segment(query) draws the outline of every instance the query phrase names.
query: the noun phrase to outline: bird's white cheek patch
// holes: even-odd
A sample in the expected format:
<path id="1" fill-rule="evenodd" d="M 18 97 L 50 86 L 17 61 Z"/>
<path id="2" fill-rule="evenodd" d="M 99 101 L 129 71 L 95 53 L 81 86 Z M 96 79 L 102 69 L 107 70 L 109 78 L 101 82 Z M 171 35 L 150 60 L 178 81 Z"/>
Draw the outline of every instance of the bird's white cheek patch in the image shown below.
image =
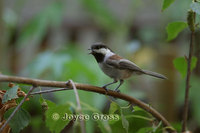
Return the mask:
<path id="1" fill-rule="evenodd" d="M 111 51 L 109 49 L 101 48 L 102 49 L 94 50 L 94 51 L 98 53 L 101 53 L 105 55 Z"/>

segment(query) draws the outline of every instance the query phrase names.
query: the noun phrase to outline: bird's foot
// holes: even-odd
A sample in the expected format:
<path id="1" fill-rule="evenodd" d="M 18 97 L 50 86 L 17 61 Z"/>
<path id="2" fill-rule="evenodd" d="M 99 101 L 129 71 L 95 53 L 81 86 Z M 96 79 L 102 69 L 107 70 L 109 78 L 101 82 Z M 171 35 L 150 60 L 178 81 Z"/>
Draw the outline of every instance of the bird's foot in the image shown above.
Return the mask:
<path id="1" fill-rule="evenodd" d="M 102 86 L 102 88 L 104 88 L 107 92 L 108 90 L 108 88 L 106 86 Z"/>
<path id="2" fill-rule="evenodd" d="M 120 93 L 120 90 L 116 89 L 116 90 L 113 91 Z"/>

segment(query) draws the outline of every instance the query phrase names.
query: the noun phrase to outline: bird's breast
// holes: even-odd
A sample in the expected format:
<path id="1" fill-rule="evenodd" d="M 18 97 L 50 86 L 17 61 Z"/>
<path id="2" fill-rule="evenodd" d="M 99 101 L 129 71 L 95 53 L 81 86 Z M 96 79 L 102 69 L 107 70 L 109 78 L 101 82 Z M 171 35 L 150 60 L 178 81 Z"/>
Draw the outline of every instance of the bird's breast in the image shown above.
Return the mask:
<path id="1" fill-rule="evenodd" d="M 119 79 L 117 80 L 122 79 L 124 79 L 129 78 L 132 74 L 133 72 L 129 70 L 122 69 L 118 69 L 109 65 L 108 65 L 104 63 L 99 63 L 99 66 L 104 73 L 110 77 L 114 79 Z"/>

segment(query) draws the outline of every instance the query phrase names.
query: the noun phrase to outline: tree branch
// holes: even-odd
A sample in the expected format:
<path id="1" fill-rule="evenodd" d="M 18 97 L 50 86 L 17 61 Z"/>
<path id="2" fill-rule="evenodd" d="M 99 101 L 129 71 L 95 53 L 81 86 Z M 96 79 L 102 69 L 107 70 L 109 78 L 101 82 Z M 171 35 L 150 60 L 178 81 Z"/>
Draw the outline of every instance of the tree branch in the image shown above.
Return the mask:
<path id="1" fill-rule="evenodd" d="M 109 90 L 107 91 L 106 92 L 104 88 L 89 85 L 85 84 L 78 83 L 74 83 L 77 89 L 87 91 L 99 93 L 104 95 L 108 95 L 117 98 L 127 101 L 132 104 L 134 104 L 147 111 L 148 112 L 159 121 L 162 121 L 163 125 L 164 126 L 171 132 L 176 132 L 175 130 L 165 118 L 157 111 L 153 108 L 147 104 L 139 100 L 124 94 Z M 21 77 L 2 75 L 0 73 L 0 82 L 13 82 L 18 83 L 29 84 L 34 86 L 53 87 L 64 88 L 68 88 L 72 89 L 73 88 L 71 84 L 66 84 L 66 82 L 57 81 L 53 81 L 34 79 Z M 32 94 L 34 94 L 33 92 Z"/>
<path id="2" fill-rule="evenodd" d="M 188 24 L 191 31 L 190 39 L 189 52 L 189 57 L 187 59 L 187 74 L 186 81 L 185 96 L 184 103 L 183 118 L 182 128 L 182 132 L 185 132 L 187 127 L 188 112 L 189 104 L 189 94 L 190 84 L 191 68 L 191 62 L 193 53 L 193 49 L 195 34 L 195 14 L 196 16 L 195 12 L 191 11 L 189 11 L 188 14 Z"/>
<path id="3" fill-rule="evenodd" d="M 14 116 L 16 113 L 20 108 L 30 94 L 36 87 L 34 86 L 32 86 L 25 97 L 24 97 L 15 109 L 9 117 L 2 127 L 1 126 L 0 133 L 1 133 L 6 126 L 9 122 Z"/>

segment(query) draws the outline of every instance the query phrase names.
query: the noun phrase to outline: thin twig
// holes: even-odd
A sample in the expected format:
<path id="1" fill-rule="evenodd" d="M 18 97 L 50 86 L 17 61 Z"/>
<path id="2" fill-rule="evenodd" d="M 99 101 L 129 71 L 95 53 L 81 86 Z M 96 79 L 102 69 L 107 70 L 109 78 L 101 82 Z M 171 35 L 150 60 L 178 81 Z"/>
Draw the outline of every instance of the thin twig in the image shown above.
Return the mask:
<path id="1" fill-rule="evenodd" d="M 77 106 L 77 110 L 80 111 L 81 109 L 80 101 L 79 97 L 76 86 L 75 85 L 73 81 L 71 80 L 69 80 L 69 84 L 70 82 L 72 86 L 76 97 Z"/>
<path id="2" fill-rule="evenodd" d="M 80 100 L 77 89 L 73 81 L 71 80 L 70 79 L 68 83 L 71 83 L 72 86 L 76 97 L 77 107 L 77 111 L 81 116 L 83 114 L 81 108 Z M 80 120 L 81 130 L 82 133 L 86 133 L 85 124 L 83 120 Z"/>
<path id="3" fill-rule="evenodd" d="M 185 95 L 184 104 L 183 115 L 182 132 L 185 132 L 187 129 L 187 122 L 188 116 L 189 100 L 189 93 L 190 85 L 191 69 L 191 64 L 193 53 L 193 48 L 195 36 L 195 25 L 196 13 L 192 11 L 188 11 L 188 15 L 187 19 L 188 25 L 190 29 L 191 33 L 190 38 L 189 53 L 189 57 L 187 59 L 187 75 L 186 80 Z"/>
<path id="4" fill-rule="evenodd" d="M 187 125 L 188 114 L 189 102 L 189 93 L 190 85 L 191 69 L 191 61 L 193 53 L 193 46 L 195 33 L 193 31 L 191 34 L 190 45 L 189 52 L 189 56 L 187 60 L 187 73 L 186 82 L 185 95 L 184 104 L 183 117 L 182 132 L 186 131 Z"/>
<path id="5" fill-rule="evenodd" d="M 12 113 L 2 127 L 1 126 L 0 132 L 4 131 L 3 130 L 9 122 L 14 116 L 16 113 L 20 108 L 30 94 L 36 87 L 34 86 L 33 85 L 26 95 L 21 101 Z"/>
<path id="6" fill-rule="evenodd" d="M 71 90 L 71 88 L 60 88 L 58 89 L 51 89 L 43 91 L 32 92 L 30 95 L 34 95 L 47 93 L 59 91 L 67 90 Z"/>
<path id="7" fill-rule="evenodd" d="M 127 101 L 132 104 L 134 104 L 145 110 L 154 116 L 158 121 L 162 121 L 164 127 L 170 127 L 169 131 L 170 130 L 172 132 L 176 132 L 175 129 L 173 129 L 169 122 L 166 119 L 166 118 L 161 115 L 158 111 L 151 107 L 149 107 L 149 105 L 139 100 L 124 94 L 109 90 L 108 91 L 104 91 L 106 90 L 100 87 L 84 84 L 78 83 L 74 83 L 77 89 L 86 91 L 99 93 L 105 95 L 111 96 L 117 98 Z M 52 87 L 64 88 L 68 88 L 72 89 L 72 88 L 71 84 L 66 84 L 66 82 L 54 81 L 43 80 L 35 79 L 21 77 L 2 75 L 0 73 L 0 82 L 12 82 L 26 84 L 30 84 L 35 86 Z"/>

